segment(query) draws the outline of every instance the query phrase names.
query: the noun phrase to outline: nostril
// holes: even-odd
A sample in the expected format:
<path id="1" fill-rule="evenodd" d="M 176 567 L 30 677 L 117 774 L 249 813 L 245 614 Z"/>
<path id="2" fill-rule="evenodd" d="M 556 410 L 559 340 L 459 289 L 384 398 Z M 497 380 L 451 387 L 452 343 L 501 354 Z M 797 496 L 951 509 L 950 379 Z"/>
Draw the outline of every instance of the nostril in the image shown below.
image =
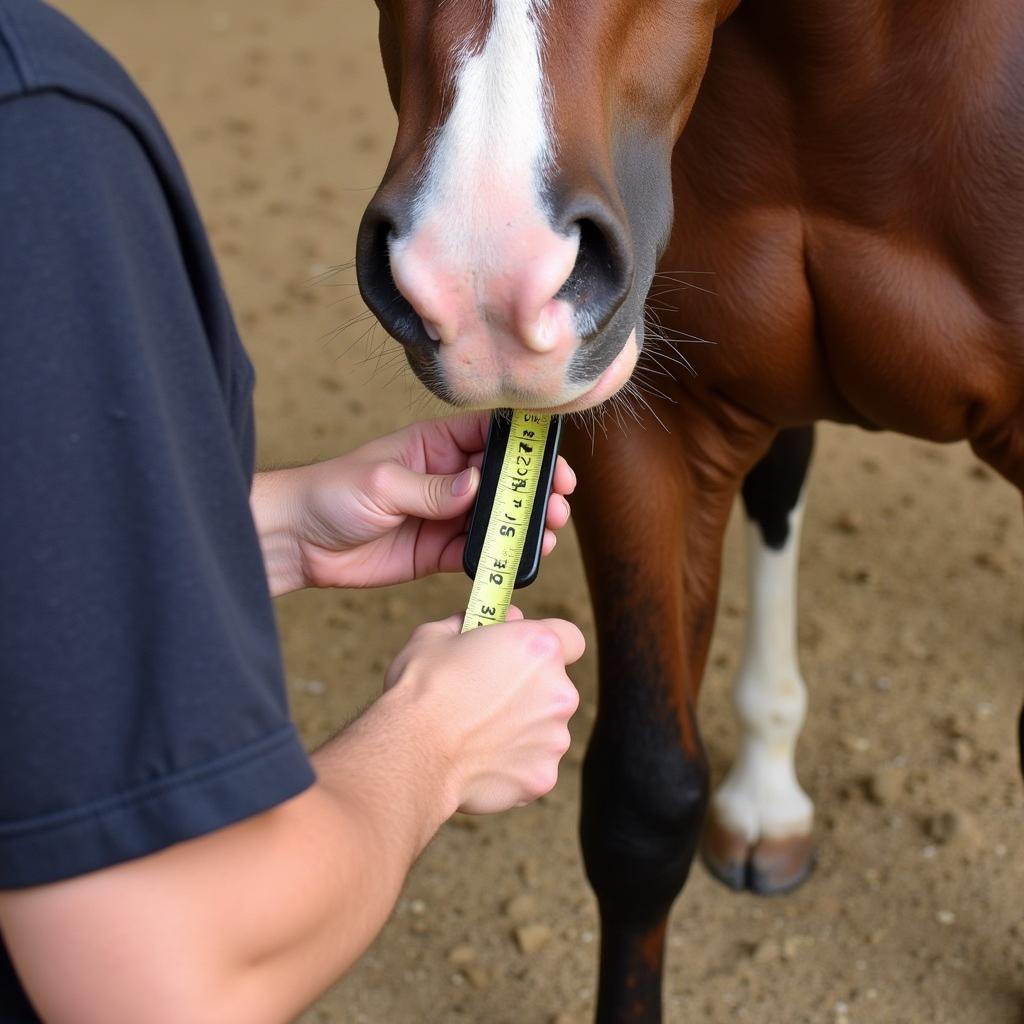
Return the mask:
<path id="1" fill-rule="evenodd" d="M 615 274 L 615 263 L 609 241 L 595 222 L 591 219 L 585 218 L 576 223 L 579 234 L 579 247 L 573 270 L 567 283 L 574 288 L 574 296 L 580 304 L 592 304 L 597 297 L 596 293 L 602 283 Z"/>
<path id="2" fill-rule="evenodd" d="M 398 288 L 392 272 L 390 249 L 393 239 L 397 233 L 396 222 L 383 207 L 371 204 L 364 215 L 357 238 L 357 280 L 363 300 L 389 334 L 404 345 L 435 346 L 438 339 L 431 334 L 426 324 Z"/>
<path id="3" fill-rule="evenodd" d="M 592 336 L 604 326 L 627 295 L 632 282 L 632 267 L 625 244 L 618 231 L 602 219 L 591 216 L 581 216 L 573 224 L 579 234 L 579 246 L 573 270 L 557 296 L 573 303 L 579 323 L 579 330 L 582 337 Z"/>

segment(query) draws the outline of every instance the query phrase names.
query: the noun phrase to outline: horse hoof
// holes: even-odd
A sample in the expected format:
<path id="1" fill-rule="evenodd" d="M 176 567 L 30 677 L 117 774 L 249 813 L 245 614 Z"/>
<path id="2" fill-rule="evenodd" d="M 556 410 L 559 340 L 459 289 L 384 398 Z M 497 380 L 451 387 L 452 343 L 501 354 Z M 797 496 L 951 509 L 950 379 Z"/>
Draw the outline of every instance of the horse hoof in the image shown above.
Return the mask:
<path id="1" fill-rule="evenodd" d="M 701 854 L 704 864 L 713 877 L 734 891 L 744 891 L 747 887 L 748 865 L 752 847 L 746 840 L 720 825 L 713 817 L 709 817 L 702 837 Z"/>
<path id="2" fill-rule="evenodd" d="M 755 894 L 764 896 L 785 894 L 798 888 L 812 874 L 815 864 L 814 840 L 809 834 L 776 839 L 761 839 L 754 848 L 749 863 L 748 887 Z"/>
<path id="3" fill-rule="evenodd" d="M 776 839 L 762 839 L 753 844 L 722 826 L 712 816 L 707 823 L 701 845 L 702 860 L 713 877 L 734 891 L 748 890 L 759 896 L 779 895 L 793 891 L 801 885 L 813 871 L 815 860 L 812 836 L 808 834 Z"/>

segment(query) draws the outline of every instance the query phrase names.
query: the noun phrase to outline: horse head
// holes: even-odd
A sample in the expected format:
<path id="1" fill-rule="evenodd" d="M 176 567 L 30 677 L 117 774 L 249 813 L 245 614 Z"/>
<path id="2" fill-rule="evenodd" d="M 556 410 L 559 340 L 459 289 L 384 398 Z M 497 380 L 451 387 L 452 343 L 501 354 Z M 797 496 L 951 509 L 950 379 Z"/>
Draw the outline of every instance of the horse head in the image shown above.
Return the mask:
<path id="1" fill-rule="evenodd" d="M 399 115 L 396 142 L 381 185 L 365 213 L 358 237 L 357 266 L 362 297 L 390 334 L 404 346 L 413 371 L 440 398 L 467 409 L 509 406 L 572 412 L 599 404 L 627 383 L 644 344 L 644 305 L 673 217 L 671 157 L 702 78 L 721 4 L 715 0 L 380 0 L 380 44 L 392 100 Z"/>

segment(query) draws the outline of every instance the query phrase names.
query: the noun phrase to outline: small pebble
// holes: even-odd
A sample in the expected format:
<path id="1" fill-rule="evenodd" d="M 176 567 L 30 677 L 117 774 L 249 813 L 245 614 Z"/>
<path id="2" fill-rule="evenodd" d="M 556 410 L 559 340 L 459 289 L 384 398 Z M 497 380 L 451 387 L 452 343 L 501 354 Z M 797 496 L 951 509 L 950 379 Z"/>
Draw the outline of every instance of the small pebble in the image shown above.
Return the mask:
<path id="1" fill-rule="evenodd" d="M 929 838 L 939 845 L 948 845 L 954 843 L 975 846 L 979 845 L 982 838 L 977 823 L 970 815 L 962 811 L 947 811 L 928 817 L 925 822 L 925 831 Z"/>
<path id="2" fill-rule="evenodd" d="M 447 958 L 449 963 L 460 968 L 465 967 L 474 962 L 477 958 L 477 953 L 474 947 L 467 944 L 461 944 L 450 950 Z"/>
<path id="3" fill-rule="evenodd" d="M 521 952 L 525 955 L 531 955 L 538 951 L 550 941 L 552 934 L 551 929 L 543 924 L 535 923 L 518 927 L 514 932 L 515 938 Z"/>
<path id="4" fill-rule="evenodd" d="M 782 954 L 782 949 L 779 943 L 774 939 L 765 939 L 756 945 L 751 952 L 751 960 L 756 963 L 770 963 L 779 959 Z"/>
<path id="5" fill-rule="evenodd" d="M 956 920 L 956 917 L 954 913 L 948 910 L 941 910 L 936 913 L 936 919 L 940 924 L 948 926 L 954 924 Z"/>
<path id="6" fill-rule="evenodd" d="M 847 534 L 856 534 L 863 528 L 864 520 L 862 513 L 854 510 L 847 510 L 840 514 L 834 524 L 835 528 L 840 532 Z"/>
<path id="7" fill-rule="evenodd" d="M 951 739 L 969 738 L 970 734 L 970 724 L 965 715 L 959 713 L 955 713 L 944 716 L 938 723 L 940 729 Z"/>
<path id="8" fill-rule="evenodd" d="M 973 758 L 974 750 L 970 741 L 965 738 L 957 738 L 951 745 L 948 751 L 948 756 L 958 764 L 964 765 L 970 763 Z"/>
<path id="9" fill-rule="evenodd" d="M 802 948 L 813 944 L 813 938 L 806 936 L 790 936 L 783 941 L 782 948 L 782 958 L 787 961 L 795 960 L 799 955 Z"/>
<path id="10" fill-rule="evenodd" d="M 520 879 L 526 885 L 531 888 L 535 888 L 539 885 L 541 876 L 538 861 L 531 859 L 521 860 L 517 865 L 516 869 Z"/>
<path id="11" fill-rule="evenodd" d="M 504 915 L 516 923 L 523 923 L 534 917 L 537 912 L 536 904 L 534 898 L 528 894 L 521 894 L 508 901 L 503 908 Z"/>
<path id="12" fill-rule="evenodd" d="M 463 974 L 474 989 L 481 990 L 485 989 L 490 985 L 491 981 L 490 973 L 484 968 L 479 965 L 473 964 L 467 966 L 462 969 Z"/>
<path id="13" fill-rule="evenodd" d="M 890 806 L 898 801 L 903 791 L 906 780 L 906 770 L 900 765 L 884 765 L 875 770 L 866 780 L 865 788 L 868 798 L 877 805 L 885 807 Z"/>

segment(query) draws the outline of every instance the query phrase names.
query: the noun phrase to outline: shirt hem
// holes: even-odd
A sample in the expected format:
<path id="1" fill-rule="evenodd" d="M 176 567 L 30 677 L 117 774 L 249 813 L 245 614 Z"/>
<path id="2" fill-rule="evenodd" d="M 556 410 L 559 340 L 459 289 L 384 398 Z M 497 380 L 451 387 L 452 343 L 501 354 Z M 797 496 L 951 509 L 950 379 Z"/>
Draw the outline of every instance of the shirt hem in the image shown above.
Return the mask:
<path id="1" fill-rule="evenodd" d="M 115 797 L 63 812 L 0 825 L 0 888 L 17 888 L 50 883 L 151 854 L 172 845 L 198 837 L 267 810 L 305 791 L 316 780 L 311 764 L 291 723 L 241 750 Z"/>

